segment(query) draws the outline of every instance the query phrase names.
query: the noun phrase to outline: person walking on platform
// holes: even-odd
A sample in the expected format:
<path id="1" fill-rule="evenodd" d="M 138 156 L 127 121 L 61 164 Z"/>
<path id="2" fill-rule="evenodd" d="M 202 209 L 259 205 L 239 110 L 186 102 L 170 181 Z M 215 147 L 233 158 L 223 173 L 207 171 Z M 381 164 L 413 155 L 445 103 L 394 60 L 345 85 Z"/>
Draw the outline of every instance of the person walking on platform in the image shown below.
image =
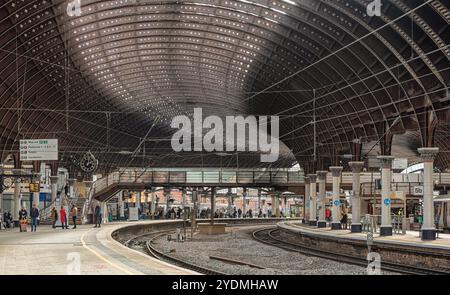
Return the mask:
<path id="1" fill-rule="evenodd" d="M 72 206 L 71 213 L 73 224 L 73 229 L 76 229 L 76 221 L 78 213 L 78 210 L 75 204 Z"/>
<path id="2" fill-rule="evenodd" d="M 97 227 L 101 227 L 101 220 L 102 218 L 101 213 L 101 209 L 99 205 L 97 204 L 94 211 L 95 215 L 95 228 Z"/>
<path id="3" fill-rule="evenodd" d="M 52 224 L 52 228 L 56 228 L 56 223 L 58 220 L 58 213 L 55 207 L 54 206 L 51 212 Z"/>
<path id="4" fill-rule="evenodd" d="M 37 221 L 39 217 L 39 211 L 34 203 L 33 206 L 30 212 L 31 222 L 31 231 L 34 232 L 32 231 L 36 232 L 37 226 Z"/>
<path id="5" fill-rule="evenodd" d="M 67 214 L 65 209 L 64 206 L 61 206 L 60 213 L 60 218 L 62 226 L 62 229 L 68 229 L 67 220 Z"/>

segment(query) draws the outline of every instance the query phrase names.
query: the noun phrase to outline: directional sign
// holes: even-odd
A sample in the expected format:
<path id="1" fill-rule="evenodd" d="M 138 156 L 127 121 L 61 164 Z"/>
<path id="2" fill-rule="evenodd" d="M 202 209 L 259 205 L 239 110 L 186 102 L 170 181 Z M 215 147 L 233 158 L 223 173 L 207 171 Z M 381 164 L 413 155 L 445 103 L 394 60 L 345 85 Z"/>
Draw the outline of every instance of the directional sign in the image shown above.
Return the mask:
<path id="1" fill-rule="evenodd" d="M 383 203 L 386 205 L 390 205 L 391 203 L 391 199 L 387 198 L 385 199 L 384 199 Z"/>
<path id="2" fill-rule="evenodd" d="M 334 206 L 339 206 L 340 205 L 340 201 L 338 200 L 336 200 L 332 203 L 334 203 Z"/>
<path id="3" fill-rule="evenodd" d="M 413 194 L 416 196 L 423 196 L 424 193 L 423 186 L 414 186 Z"/>
<path id="4" fill-rule="evenodd" d="M 47 139 L 31 140 L 28 139 L 24 140 L 20 140 L 20 161 L 47 161 L 58 160 L 58 139 Z"/>
<path id="5" fill-rule="evenodd" d="M 34 183 L 29 183 L 29 192 L 33 192 L 32 193 L 36 192 L 40 192 L 40 183 L 38 182 Z"/>

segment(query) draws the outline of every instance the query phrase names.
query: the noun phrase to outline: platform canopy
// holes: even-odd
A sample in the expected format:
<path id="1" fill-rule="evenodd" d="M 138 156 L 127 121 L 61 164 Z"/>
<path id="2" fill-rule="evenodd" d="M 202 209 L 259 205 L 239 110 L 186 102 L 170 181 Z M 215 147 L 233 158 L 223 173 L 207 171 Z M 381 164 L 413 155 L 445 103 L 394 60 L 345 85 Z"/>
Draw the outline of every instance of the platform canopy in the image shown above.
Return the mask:
<path id="1" fill-rule="evenodd" d="M 169 122 L 177 115 L 192 115 L 194 108 L 203 108 L 203 115 L 279 115 L 280 121 L 281 156 L 272 167 L 289 167 L 296 163 L 314 169 L 334 164 L 345 154 L 368 156 L 390 152 L 416 161 L 417 147 L 436 146 L 442 149 L 435 165 L 443 171 L 450 168 L 450 98 L 448 90 L 450 73 L 450 22 L 449 0 L 382 0 L 381 15 L 367 16 L 368 0 L 200 0 L 193 1 L 153 0 L 81 0 L 81 15 L 75 9 L 67 13 L 67 5 L 78 1 L 48 0 L 0 0 L 0 145 L 3 159 L 18 152 L 20 138 L 58 138 L 61 165 L 70 165 L 90 150 L 99 161 L 101 170 L 123 166 L 181 166 L 255 167 L 265 165 L 255 153 L 216 153 L 194 152 L 174 153 L 170 144 L 173 131 Z"/>

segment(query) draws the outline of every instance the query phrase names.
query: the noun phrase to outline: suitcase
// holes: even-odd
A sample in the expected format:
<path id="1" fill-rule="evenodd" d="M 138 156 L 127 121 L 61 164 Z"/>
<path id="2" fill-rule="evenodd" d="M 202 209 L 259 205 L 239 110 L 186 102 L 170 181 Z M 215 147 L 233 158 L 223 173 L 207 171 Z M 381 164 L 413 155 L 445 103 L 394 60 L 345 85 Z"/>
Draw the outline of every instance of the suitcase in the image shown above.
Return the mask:
<path id="1" fill-rule="evenodd" d="M 20 232 L 27 232 L 27 224 L 26 220 L 22 220 L 20 224 Z"/>

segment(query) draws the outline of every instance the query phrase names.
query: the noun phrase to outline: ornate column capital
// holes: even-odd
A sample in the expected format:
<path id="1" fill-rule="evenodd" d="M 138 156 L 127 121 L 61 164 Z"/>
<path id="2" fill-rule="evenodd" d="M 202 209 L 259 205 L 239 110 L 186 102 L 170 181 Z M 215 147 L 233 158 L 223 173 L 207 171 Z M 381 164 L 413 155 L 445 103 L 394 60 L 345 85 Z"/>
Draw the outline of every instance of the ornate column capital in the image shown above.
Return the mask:
<path id="1" fill-rule="evenodd" d="M 51 184 L 56 184 L 59 178 L 59 176 L 50 176 L 50 180 Z"/>
<path id="2" fill-rule="evenodd" d="M 305 176 L 305 180 L 303 181 L 305 181 L 305 185 L 310 183 L 310 180 L 308 176 Z"/>
<path id="3" fill-rule="evenodd" d="M 377 160 L 378 158 L 381 162 L 382 168 L 391 168 L 392 164 L 392 162 L 395 158 L 394 156 L 384 155 L 380 155 L 382 156 L 377 156 Z"/>
<path id="4" fill-rule="evenodd" d="M 343 169 L 343 167 L 341 166 L 331 166 L 330 168 L 329 166 L 330 172 L 331 172 L 333 177 L 340 177 L 341 173 Z"/>
<path id="5" fill-rule="evenodd" d="M 69 178 L 68 181 L 70 186 L 74 186 L 77 180 L 76 178 Z"/>
<path id="6" fill-rule="evenodd" d="M 361 172 L 364 165 L 364 162 L 357 161 L 353 161 L 348 163 L 350 167 L 351 168 L 353 173 L 359 173 Z"/>
<path id="7" fill-rule="evenodd" d="M 425 162 L 433 162 L 435 158 L 438 154 L 439 152 L 439 148 L 435 147 L 426 147 L 424 148 L 419 148 L 418 151 L 422 160 Z"/>
<path id="8" fill-rule="evenodd" d="M 326 180 L 326 178 L 328 171 L 318 171 L 316 172 L 318 177 L 319 181 L 324 180 Z"/>
<path id="9" fill-rule="evenodd" d="M 308 175 L 310 182 L 311 183 L 315 183 L 317 179 L 317 174 L 308 174 Z"/>

